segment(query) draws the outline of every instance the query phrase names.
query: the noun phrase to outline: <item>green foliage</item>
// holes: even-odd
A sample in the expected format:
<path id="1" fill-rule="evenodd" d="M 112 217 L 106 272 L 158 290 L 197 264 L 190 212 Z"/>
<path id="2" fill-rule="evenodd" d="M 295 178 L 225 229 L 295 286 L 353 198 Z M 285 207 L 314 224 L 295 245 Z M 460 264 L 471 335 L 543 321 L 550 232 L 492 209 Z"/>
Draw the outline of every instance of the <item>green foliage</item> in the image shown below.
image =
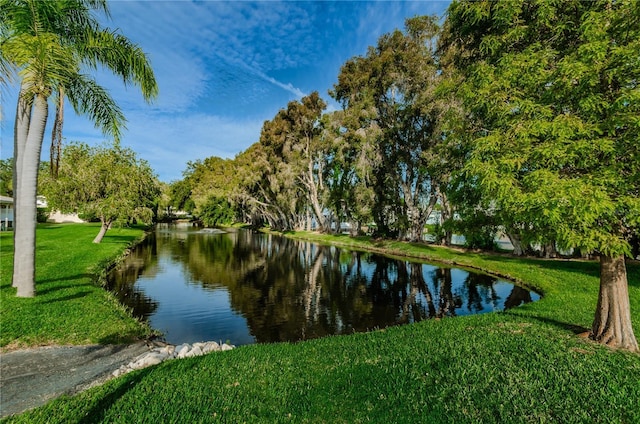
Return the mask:
<path id="1" fill-rule="evenodd" d="M 57 179 L 49 178 L 43 185 L 44 191 L 51 209 L 67 212 L 77 212 L 85 216 L 96 216 L 104 223 L 109 224 L 118 220 L 125 223 L 134 220 L 145 223 L 151 223 L 153 216 L 153 206 L 160 192 L 156 178 L 146 161 L 138 159 L 132 150 L 116 145 L 112 147 L 90 147 L 85 144 L 76 143 L 66 146 L 63 152 Z"/>
<path id="2" fill-rule="evenodd" d="M 211 196 L 223 198 L 231 201 L 233 193 L 238 184 L 236 174 L 235 165 L 233 160 L 216 157 L 210 157 L 203 160 L 188 163 L 187 169 L 184 173 L 185 177 L 183 181 L 175 183 L 175 200 L 179 202 L 187 210 L 191 209 L 197 213 L 200 209 L 208 200 Z"/>
<path id="3" fill-rule="evenodd" d="M 226 199 L 211 197 L 200 209 L 199 217 L 205 226 L 210 227 L 234 224 L 236 214 L 231 204 Z"/>
<path id="4" fill-rule="evenodd" d="M 12 197 L 13 195 L 13 161 L 12 157 L 7 159 L 0 159 L 0 195 Z"/>
<path id="5" fill-rule="evenodd" d="M 496 1 L 492 2 L 454 2 L 449 10 L 447 27 L 451 34 L 444 38 L 466 79 L 459 92 L 465 98 L 476 129 L 472 153 L 466 167 L 470 174 L 477 176 L 479 187 L 500 213 L 534 231 L 538 238 L 556 240 L 563 247 L 579 247 L 588 251 L 596 250 L 608 255 L 630 254 L 628 237 L 639 229 L 640 197 L 638 181 L 640 162 L 638 151 L 640 104 L 636 99 L 640 96 L 640 27 L 638 2 L 566 1 L 557 3 Z"/>
<path id="6" fill-rule="evenodd" d="M 373 191 L 375 201 L 369 206 L 380 236 L 397 236 L 416 241 L 421 239 L 422 231 L 430 212 L 438 201 L 446 202 L 441 193 L 445 189 L 454 167 L 449 154 L 455 150 L 449 146 L 452 140 L 448 137 L 446 121 L 456 105 L 452 97 L 438 87 L 445 78 L 435 53 L 435 42 L 439 31 L 436 17 L 420 16 L 406 20 L 404 33 L 399 30 L 381 36 L 376 46 L 370 47 L 366 55 L 353 58 L 343 65 L 331 95 L 343 105 L 343 139 L 353 143 L 352 148 L 360 151 L 355 154 L 360 178 L 356 190 L 365 185 Z"/>
<path id="7" fill-rule="evenodd" d="M 467 214 L 462 219 L 451 219 L 443 224 L 454 233 L 464 235 L 465 239 L 465 247 L 471 249 L 494 250 L 495 246 L 494 238 L 495 238 L 497 231 L 494 217 L 487 215 L 483 210 L 478 210 Z"/>
<path id="8" fill-rule="evenodd" d="M 177 210 L 192 213 L 195 208 L 195 204 L 191 198 L 192 190 L 189 180 L 186 177 L 185 179 L 173 182 L 170 187 L 171 206 Z"/>

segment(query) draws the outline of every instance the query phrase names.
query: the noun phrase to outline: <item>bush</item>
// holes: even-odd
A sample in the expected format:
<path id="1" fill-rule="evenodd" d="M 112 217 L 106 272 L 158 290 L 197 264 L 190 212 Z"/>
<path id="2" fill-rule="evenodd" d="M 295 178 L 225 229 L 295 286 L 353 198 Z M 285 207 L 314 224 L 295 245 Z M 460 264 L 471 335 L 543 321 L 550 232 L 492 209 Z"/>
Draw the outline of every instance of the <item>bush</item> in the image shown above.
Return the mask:
<path id="1" fill-rule="evenodd" d="M 48 208 L 37 208 L 37 214 L 36 218 L 38 223 L 46 223 L 49 217 L 50 211 Z"/>
<path id="2" fill-rule="evenodd" d="M 234 209 L 230 203 L 226 199 L 214 197 L 210 197 L 201 209 L 199 216 L 204 225 L 208 227 L 223 225 L 228 225 L 233 223 L 236 214 Z"/>

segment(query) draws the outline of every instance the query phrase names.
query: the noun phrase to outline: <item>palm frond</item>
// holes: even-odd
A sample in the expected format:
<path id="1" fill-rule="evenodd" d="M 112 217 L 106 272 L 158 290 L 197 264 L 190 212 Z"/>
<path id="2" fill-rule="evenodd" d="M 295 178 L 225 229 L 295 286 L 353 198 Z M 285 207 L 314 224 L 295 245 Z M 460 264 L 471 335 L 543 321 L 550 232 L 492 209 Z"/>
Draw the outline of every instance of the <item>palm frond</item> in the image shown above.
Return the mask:
<path id="1" fill-rule="evenodd" d="M 139 46 L 133 43 L 127 38 L 113 31 L 101 30 L 88 34 L 82 55 L 86 63 L 95 68 L 99 64 L 106 67 L 122 78 L 125 84 L 132 83 L 140 87 L 145 100 L 150 101 L 158 95 L 158 88 L 153 71 L 147 56 Z"/>
<path id="2" fill-rule="evenodd" d="M 66 95 L 75 111 L 79 114 L 86 114 L 104 134 L 113 136 L 116 141 L 120 141 L 121 131 L 126 128 L 126 119 L 122 111 L 107 91 L 86 75 L 78 74 L 66 87 Z"/>

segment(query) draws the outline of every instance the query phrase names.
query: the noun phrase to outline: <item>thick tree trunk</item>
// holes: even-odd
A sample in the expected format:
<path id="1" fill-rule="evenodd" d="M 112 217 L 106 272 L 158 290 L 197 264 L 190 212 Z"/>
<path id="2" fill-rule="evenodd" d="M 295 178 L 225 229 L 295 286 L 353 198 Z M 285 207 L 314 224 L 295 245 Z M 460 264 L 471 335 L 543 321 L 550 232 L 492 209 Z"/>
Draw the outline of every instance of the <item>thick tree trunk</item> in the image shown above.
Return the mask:
<path id="1" fill-rule="evenodd" d="M 356 220 L 351 220 L 349 221 L 350 225 L 349 233 L 351 237 L 355 237 L 361 235 L 362 231 L 362 226 L 360 221 Z"/>
<path id="2" fill-rule="evenodd" d="M 557 250 L 555 246 L 555 241 L 545 243 L 542 247 L 542 254 L 546 259 L 555 258 L 557 257 Z"/>
<path id="3" fill-rule="evenodd" d="M 330 232 L 331 229 L 329 220 L 323 215 L 324 208 L 320 201 L 319 190 L 316 184 L 314 177 L 313 161 L 309 158 L 306 174 L 301 179 L 303 183 L 307 188 L 307 194 L 310 205 L 311 205 L 319 227 L 320 232 L 325 233 Z"/>
<path id="4" fill-rule="evenodd" d="M 426 223 L 426 219 L 419 207 L 410 206 L 412 207 L 407 206 L 407 216 L 409 227 L 405 238 L 409 241 L 413 242 L 417 242 L 422 241 L 423 237 L 424 227 Z"/>
<path id="5" fill-rule="evenodd" d="M 516 234 L 512 232 L 506 232 L 506 234 L 514 248 L 513 253 L 513 255 L 518 256 L 524 256 L 525 252 L 525 251 L 522 245 L 521 238 Z"/>
<path id="6" fill-rule="evenodd" d="M 614 347 L 624 348 L 633 351 L 638 351 L 638 345 L 632 328 L 626 269 L 624 256 L 620 255 L 615 257 L 600 255 L 600 288 L 599 297 L 592 329 L 592 338 L 596 341 Z"/>
<path id="7" fill-rule="evenodd" d="M 48 113 L 47 99 L 41 95 L 37 95 L 34 102 L 29 121 L 28 133 L 22 128 L 16 129 L 15 154 L 16 188 L 14 202 L 14 216 L 20 218 L 15 220 L 14 233 L 14 264 L 12 284 L 17 290 L 17 297 L 35 297 L 35 263 L 36 221 L 37 211 L 36 207 L 37 181 L 41 150 Z M 29 106 L 26 101 L 23 106 Z"/>
<path id="8" fill-rule="evenodd" d="M 413 193 L 405 199 L 407 218 L 409 224 L 406 239 L 413 242 L 423 241 L 424 228 L 428 218 L 433 210 L 438 199 L 437 195 L 437 191 L 432 191 L 429 202 L 426 207 L 418 205 L 414 202 L 414 198 Z M 404 187 L 406 193 L 409 187 Z"/>
<path id="9" fill-rule="evenodd" d="M 104 220 L 104 218 L 101 218 L 101 222 L 102 224 L 99 232 L 95 238 L 94 237 L 93 243 L 99 244 L 110 227 L 111 223 L 112 222 Z"/>

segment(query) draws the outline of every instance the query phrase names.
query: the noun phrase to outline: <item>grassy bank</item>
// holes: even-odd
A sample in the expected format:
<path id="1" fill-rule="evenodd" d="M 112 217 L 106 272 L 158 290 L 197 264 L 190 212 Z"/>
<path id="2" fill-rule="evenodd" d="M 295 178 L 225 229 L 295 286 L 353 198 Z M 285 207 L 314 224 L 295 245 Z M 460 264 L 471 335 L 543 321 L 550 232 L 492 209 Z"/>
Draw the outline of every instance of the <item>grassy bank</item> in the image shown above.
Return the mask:
<path id="1" fill-rule="evenodd" d="M 0 233 L 0 286 L 1 318 L 0 347 L 6 350 L 21 347 L 54 344 L 58 345 L 99 343 L 103 344 L 126 342 L 143 336 L 149 332 L 148 328 L 132 318 L 113 296 L 95 283 L 107 265 L 123 254 L 124 250 L 143 235 L 143 230 L 132 228 L 112 228 L 100 245 L 91 242 L 99 230 L 99 224 L 39 224 L 37 231 L 36 270 L 36 297 L 32 299 L 20 299 L 15 297 L 15 289 L 11 287 L 13 248 L 13 234 L 9 232 Z"/>
<path id="2" fill-rule="evenodd" d="M 478 268 L 525 282 L 545 294 L 542 300 L 505 312 L 428 321 L 369 333 L 333 337 L 294 344 L 252 345 L 202 357 L 168 362 L 121 377 L 72 398 L 60 398 L 43 407 L 14 418 L 9 422 L 228 422 L 393 423 L 510 422 L 599 422 L 640 423 L 640 411 L 636 405 L 640 396 L 640 355 L 612 350 L 575 335 L 590 326 L 597 298 L 598 272 L 597 263 L 521 259 L 402 244 L 322 236 L 315 241 L 346 244 L 359 243 L 352 248 L 388 249 L 396 253 Z M 634 263 L 628 268 L 634 327 L 640 333 L 640 267 Z M 313 234 L 297 234 L 288 236 L 311 238 Z"/>

